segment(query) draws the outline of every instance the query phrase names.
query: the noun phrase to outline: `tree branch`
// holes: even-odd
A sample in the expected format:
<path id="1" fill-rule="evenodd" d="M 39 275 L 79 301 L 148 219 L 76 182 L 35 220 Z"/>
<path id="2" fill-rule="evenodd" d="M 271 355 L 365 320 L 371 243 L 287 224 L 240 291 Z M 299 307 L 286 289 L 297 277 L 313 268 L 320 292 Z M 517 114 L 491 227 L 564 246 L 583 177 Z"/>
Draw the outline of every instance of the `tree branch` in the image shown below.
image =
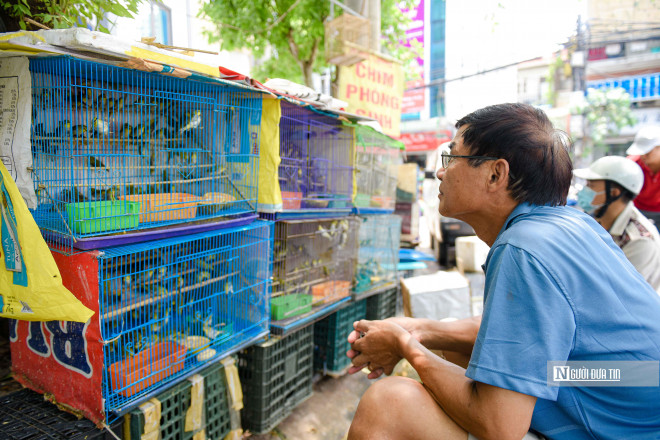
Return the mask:
<path id="1" fill-rule="evenodd" d="M 293 38 L 293 29 L 291 28 L 290 27 L 287 33 L 287 41 L 291 52 L 295 59 L 299 61 L 300 64 L 301 60 L 299 58 L 299 50 Z"/>

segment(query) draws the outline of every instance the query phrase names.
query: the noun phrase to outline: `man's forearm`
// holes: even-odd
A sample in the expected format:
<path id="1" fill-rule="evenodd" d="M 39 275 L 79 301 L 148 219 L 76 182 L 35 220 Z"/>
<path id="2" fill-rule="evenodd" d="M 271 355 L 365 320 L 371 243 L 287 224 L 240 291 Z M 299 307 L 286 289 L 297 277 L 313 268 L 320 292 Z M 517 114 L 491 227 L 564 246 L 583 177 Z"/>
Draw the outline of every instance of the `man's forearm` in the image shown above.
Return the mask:
<path id="1" fill-rule="evenodd" d="M 420 342 L 427 348 L 433 350 L 446 350 L 453 351 L 465 354 L 471 354 L 481 323 L 481 316 L 478 316 L 450 322 L 438 321 L 427 319 L 420 320 L 423 325 L 424 330 L 420 331 Z"/>
<path id="2" fill-rule="evenodd" d="M 528 429 L 535 401 L 533 397 L 475 382 L 465 376 L 465 370 L 436 356 L 412 337 L 401 343 L 401 353 L 417 371 L 422 381 L 441 408 L 461 427 L 483 439 L 494 438 L 499 440 L 511 438 L 520 439 Z"/>

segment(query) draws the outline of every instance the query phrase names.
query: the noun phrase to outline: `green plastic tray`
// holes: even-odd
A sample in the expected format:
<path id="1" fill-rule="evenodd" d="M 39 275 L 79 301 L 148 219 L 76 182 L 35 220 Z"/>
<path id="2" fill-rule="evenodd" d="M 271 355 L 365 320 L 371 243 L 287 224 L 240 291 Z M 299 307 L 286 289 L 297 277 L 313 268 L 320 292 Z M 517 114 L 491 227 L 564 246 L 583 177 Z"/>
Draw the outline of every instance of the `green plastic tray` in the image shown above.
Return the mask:
<path id="1" fill-rule="evenodd" d="M 66 204 L 69 225 L 75 233 L 88 234 L 120 230 L 128 230 L 137 228 L 139 221 L 139 215 L 141 206 L 141 202 L 121 201 L 96 201 L 94 202 L 84 202 L 70 203 Z"/>
<path id="2" fill-rule="evenodd" d="M 311 311 L 313 298 L 312 295 L 304 294 L 290 294 L 275 297 L 271 299 L 271 320 L 276 321 L 300 315 Z"/>

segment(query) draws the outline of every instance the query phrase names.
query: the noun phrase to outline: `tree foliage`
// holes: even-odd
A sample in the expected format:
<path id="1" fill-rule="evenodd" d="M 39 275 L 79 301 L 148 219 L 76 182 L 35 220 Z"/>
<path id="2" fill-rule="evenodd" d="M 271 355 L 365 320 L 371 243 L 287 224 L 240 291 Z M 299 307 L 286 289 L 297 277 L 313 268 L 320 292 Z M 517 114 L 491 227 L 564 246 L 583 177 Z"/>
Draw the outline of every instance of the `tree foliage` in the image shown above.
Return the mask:
<path id="1" fill-rule="evenodd" d="M 582 153 L 583 157 L 589 155 L 594 147 L 603 149 L 607 148 L 606 138 L 616 135 L 626 126 L 632 126 L 637 122 L 630 108 L 630 96 L 623 88 L 613 88 L 597 89 L 589 88 L 583 102 L 571 111 L 575 114 L 582 114 L 584 118 L 584 147 Z"/>
<path id="2" fill-rule="evenodd" d="M 215 29 L 206 32 L 210 42 L 220 42 L 223 50 L 249 49 L 257 57 L 266 59 L 256 68 L 254 76 L 261 79 L 268 77 L 281 77 L 311 85 L 312 72 L 318 72 L 328 66 L 325 60 L 324 49 L 324 23 L 330 16 L 330 2 L 313 0 L 271 0 L 265 1 L 243 0 L 210 0 L 202 7 L 201 14 L 217 25 Z M 403 39 L 409 19 L 400 12 L 398 4 L 413 5 L 416 0 L 381 0 L 381 27 L 385 47 L 391 55 L 411 59 L 418 55 L 407 55 L 409 51 L 399 43 Z"/>
<path id="3" fill-rule="evenodd" d="M 138 5 L 147 0 L 124 0 L 120 2 L 113 0 L 0 0 L 0 10 L 6 31 L 15 31 L 21 29 L 33 29 L 38 28 L 25 19 L 31 19 L 48 27 L 56 29 L 61 28 L 67 28 L 92 24 L 95 29 L 108 33 L 108 29 L 101 24 L 107 13 L 111 13 L 118 17 L 125 17 L 132 18 L 137 11 Z"/>

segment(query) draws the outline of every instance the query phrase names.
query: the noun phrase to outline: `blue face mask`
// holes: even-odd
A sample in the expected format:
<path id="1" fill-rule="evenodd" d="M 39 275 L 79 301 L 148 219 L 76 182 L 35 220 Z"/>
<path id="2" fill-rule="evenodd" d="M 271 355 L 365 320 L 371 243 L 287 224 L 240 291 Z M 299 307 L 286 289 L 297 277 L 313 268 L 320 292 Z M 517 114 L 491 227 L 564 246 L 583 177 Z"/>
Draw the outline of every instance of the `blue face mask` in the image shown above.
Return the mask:
<path id="1" fill-rule="evenodd" d="M 586 186 L 578 192 L 577 197 L 577 203 L 579 207 L 589 214 L 593 213 L 596 210 L 602 206 L 602 204 L 594 207 L 591 203 L 597 195 L 605 193 L 605 191 L 597 192 Z"/>

